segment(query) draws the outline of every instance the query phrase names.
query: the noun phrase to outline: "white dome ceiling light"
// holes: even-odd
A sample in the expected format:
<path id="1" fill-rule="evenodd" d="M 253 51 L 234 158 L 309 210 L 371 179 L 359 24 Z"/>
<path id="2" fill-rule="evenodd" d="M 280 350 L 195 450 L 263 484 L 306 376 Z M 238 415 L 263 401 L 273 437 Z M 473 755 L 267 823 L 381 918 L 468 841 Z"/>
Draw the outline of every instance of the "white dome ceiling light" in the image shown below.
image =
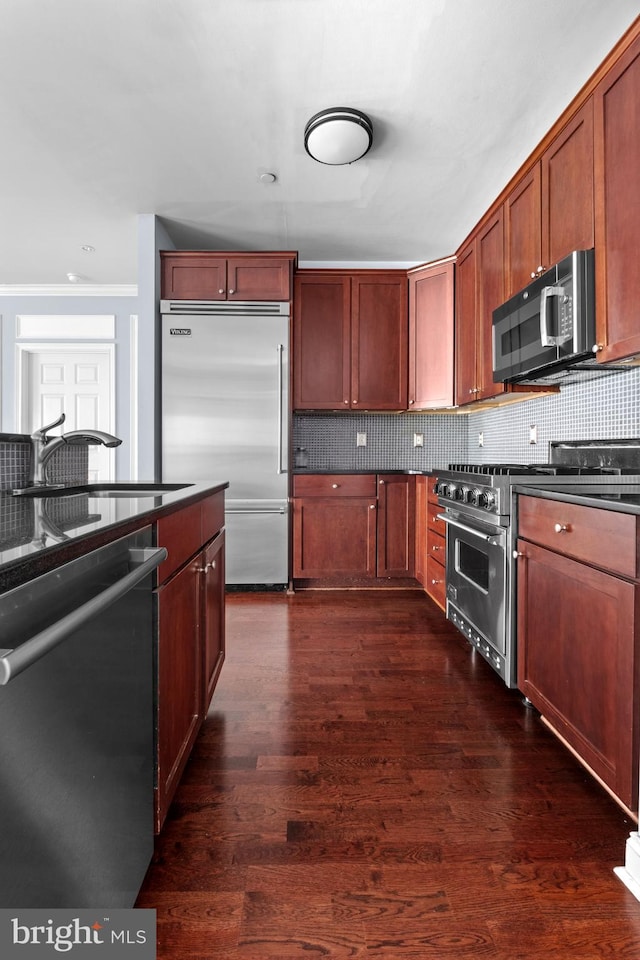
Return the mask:
<path id="1" fill-rule="evenodd" d="M 336 165 L 350 164 L 364 156 L 369 150 L 373 141 L 373 130 L 371 121 L 367 115 L 355 109 L 344 107 L 334 107 L 315 114 L 306 124 L 304 137 L 305 149 L 312 158 L 323 164 Z"/>

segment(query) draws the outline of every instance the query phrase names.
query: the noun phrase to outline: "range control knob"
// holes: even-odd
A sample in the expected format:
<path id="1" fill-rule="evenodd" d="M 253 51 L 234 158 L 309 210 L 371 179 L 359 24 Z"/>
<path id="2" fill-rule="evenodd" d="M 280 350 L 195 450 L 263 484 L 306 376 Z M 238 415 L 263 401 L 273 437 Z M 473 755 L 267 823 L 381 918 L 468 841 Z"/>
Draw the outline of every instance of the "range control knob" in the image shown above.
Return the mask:
<path id="1" fill-rule="evenodd" d="M 492 510 L 496 508 L 497 499 L 496 492 L 492 490 L 487 490 L 483 492 L 480 505 L 488 510 Z"/>
<path id="2" fill-rule="evenodd" d="M 482 493 L 481 489 L 476 487 L 470 491 L 470 502 L 477 506 L 481 505 L 482 499 Z"/>

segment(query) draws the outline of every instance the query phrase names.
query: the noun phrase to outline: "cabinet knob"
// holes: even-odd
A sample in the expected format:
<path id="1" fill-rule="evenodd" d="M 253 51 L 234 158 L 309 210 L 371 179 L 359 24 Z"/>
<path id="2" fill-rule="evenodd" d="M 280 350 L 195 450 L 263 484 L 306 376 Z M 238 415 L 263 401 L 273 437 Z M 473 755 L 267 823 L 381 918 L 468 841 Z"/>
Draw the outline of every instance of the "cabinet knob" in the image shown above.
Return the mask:
<path id="1" fill-rule="evenodd" d="M 436 585 L 444 582 L 444 581 L 437 579 L 432 579 L 431 581 L 432 585 Z"/>
<path id="2" fill-rule="evenodd" d="M 380 479 L 379 482 L 380 485 L 384 485 L 385 483 L 386 482 L 382 479 Z"/>
<path id="3" fill-rule="evenodd" d="M 370 506 L 370 510 L 375 510 L 376 508 L 376 504 L 371 504 Z"/>
<path id="4" fill-rule="evenodd" d="M 554 526 L 554 531 L 557 533 L 564 533 L 569 532 L 571 528 L 570 524 L 562 523 L 556 523 Z"/>
<path id="5" fill-rule="evenodd" d="M 210 563 L 206 563 L 204 567 L 196 567 L 196 572 L 205 574 L 209 572 L 209 570 L 213 568 L 214 564 Z"/>
<path id="6" fill-rule="evenodd" d="M 225 290 L 223 289 L 219 289 L 218 292 L 221 295 L 225 293 Z"/>
<path id="7" fill-rule="evenodd" d="M 594 344 L 592 348 L 592 352 L 595 354 L 602 351 L 603 349 L 603 344 L 597 343 L 598 344 Z"/>
<path id="8" fill-rule="evenodd" d="M 441 547 L 437 545 L 433 545 L 432 548 L 432 552 L 437 552 L 442 549 L 441 548 Z"/>
<path id="9" fill-rule="evenodd" d="M 339 484 L 337 483 L 333 483 L 332 486 L 333 489 L 337 489 L 339 488 Z"/>
<path id="10" fill-rule="evenodd" d="M 545 268 L 543 265 L 539 265 L 536 270 L 537 271 L 531 272 L 531 278 L 534 279 L 539 276 L 544 272 Z"/>
<path id="11" fill-rule="evenodd" d="M 514 549 L 512 554 L 513 558 L 513 559 L 517 559 L 521 557 L 524 557 L 525 555 L 524 553 Z"/>
<path id="12" fill-rule="evenodd" d="M 409 400 L 409 405 L 413 405 L 415 402 L 414 398 Z"/>
<path id="13" fill-rule="evenodd" d="M 350 400 L 346 399 L 342 402 L 346 405 L 348 405 L 349 401 Z"/>
<path id="14" fill-rule="evenodd" d="M 229 294 L 234 294 L 236 291 L 233 289 L 229 289 Z"/>

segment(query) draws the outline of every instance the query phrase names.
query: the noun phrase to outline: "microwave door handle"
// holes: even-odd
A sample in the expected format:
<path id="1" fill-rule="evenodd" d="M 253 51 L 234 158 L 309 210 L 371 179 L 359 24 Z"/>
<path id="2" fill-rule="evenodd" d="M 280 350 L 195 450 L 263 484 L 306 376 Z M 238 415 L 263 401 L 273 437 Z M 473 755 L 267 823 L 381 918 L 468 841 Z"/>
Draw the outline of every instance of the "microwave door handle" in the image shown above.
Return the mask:
<path id="1" fill-rule="evenodd" d="M 565 291 L 562 286 L 546 286 L 542 288 L 540 295 L 540 336 L 542 347 L 549 347 L 558 346 L 571 339 L 572 333 L 559 336 L 554 336 L 550 334 L 548 330 L 547 309 L 549 298 L 553 296 L 560 297 L 564 297 Z"/>

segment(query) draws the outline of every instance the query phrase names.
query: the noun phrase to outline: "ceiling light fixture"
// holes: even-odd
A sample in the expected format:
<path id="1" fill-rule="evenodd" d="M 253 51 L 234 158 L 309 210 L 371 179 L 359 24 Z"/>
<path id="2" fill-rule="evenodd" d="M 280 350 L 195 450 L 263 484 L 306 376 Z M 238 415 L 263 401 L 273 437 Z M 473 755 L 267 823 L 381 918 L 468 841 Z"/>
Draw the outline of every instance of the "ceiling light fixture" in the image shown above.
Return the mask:
<path id="1" fill-rule="evenodd" d="M 87 253 L 91 253 L 95 252 L 95 248 L 91 245 L 87 244 L 81 246 L 82 251 L 86 252 Z"/>
<path id="2" fill-rule="evenodd" d="M 306 124 L 304 137 L 305 149 L 312 158 L 324 164 L 335 165 L 350 164 L 364 156 L 369 150 L 373 141 L 373 130 L 371 121 L 367 115 L 355 109 L 346 107 L 334 107 L 315 114 Z"/>

